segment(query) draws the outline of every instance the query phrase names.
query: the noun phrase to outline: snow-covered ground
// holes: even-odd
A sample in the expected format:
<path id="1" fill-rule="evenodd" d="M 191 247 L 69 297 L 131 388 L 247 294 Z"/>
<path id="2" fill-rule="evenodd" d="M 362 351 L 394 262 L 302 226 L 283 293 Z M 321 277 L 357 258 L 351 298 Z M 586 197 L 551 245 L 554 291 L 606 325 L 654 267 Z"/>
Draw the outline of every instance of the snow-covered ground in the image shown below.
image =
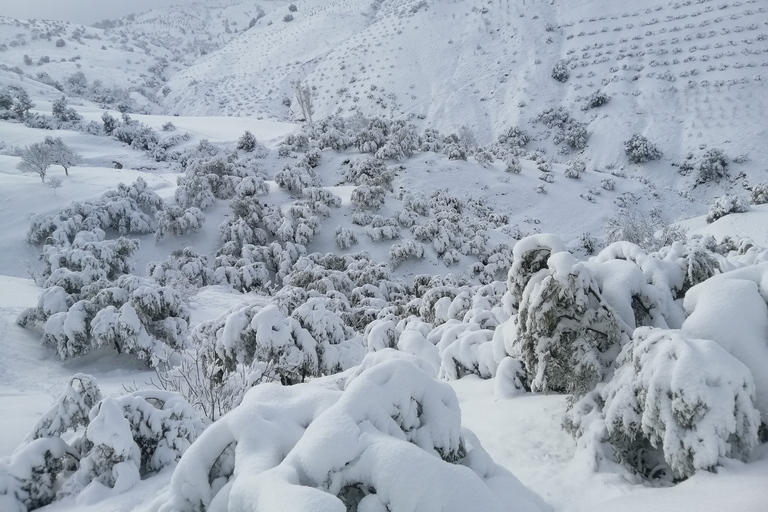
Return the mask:
<path id="1" fill-rule="evenodd" d="M 316 366 L 335 357 L 341 373 L 288 387 L 265 383 L 234 413 L 212 425 L 176 471 L 175 460 L 121 492 L 87 481 L 89 492 L 52 502 L 45 511 L 167 511 L 198 496 L 209 510 L 291 510 L 323 509 L 323 490 L 353 500 L 379 492 L 394 510 L 422 510 L 443 505 L 422 492 L 441 486 L 456 508 L 471 494 L 492 510 L 614 511 L 768 511 L 768 444 L 758 444 L 744 463 L 721 447 L 716 465 L 676 483 L 638 476 L 595 457 L 594 430 L 577 442 L 561 425 L 571 406 L 569 395 L 547 391 L 502 398 L 498 387 L 518 377 L 498 369 L 507 354 L 521 358 L 515 313 L 534 302 L 541 288 L 568 281 L 597 287 L 616 312 L 626 346 L 640 321 L 685 336 L 701 337 L 742 376 L 768 369 L 764 278 L 768 243 L 768 205 L 756 205 L 708 224 L 704 217 L 713 198 L 727 194 L 746 196 L 763 179 L 768 156 L 762 71 L 768 64 L 768 7 L 756 0 L 740 2 L 686 1 L 667 4 L 528 0 L 524 2 L 307 0 L 292 2 L 279 0 L 155 10 L 98 29 L 59 22 L 0 19 L 0 91 L 25 88 L 35 105 L 30 112 L 47 117 L 63 93 L 71 107 L 100 130 L 104 111 L 119 119 L 118 101 L 97 101 L 92 84 L 95 79 L 113 90 L 130 89 L 134 119 L 165 137 L 185 135 L 171 148 L 190 155 L 207 140 L 222 152 L 232 150 L 247 129 L 268 151 L 247 161 L 247 172 L 270 187 L 256 202 L 263 211 L 274 211 L 282 224 L 268 235 L 285 249 L 303 233 L 289 225 L 296 208 L 312 209 L 318 232 L 306 245 L 306 251 L 346 256 L 364 252 L 390 272 L 364 284 L 340 281 L 336 259 L 320 270 L 306 258 L 297 263 L 318 272 L 298 280 L 287 248 L 268 275 L 275 280 L 284 263 L 294 272 L 282 282 L 243 293 L 226 283 L 178 289 L 192 331 L 242 371 L 244 353 L 236 353 L 243 338 L 258 346 L 270 337 L 249 324 L 255 313 L 267 311 L 270 331 L 301 340 L 288 359 L 317 343 Z M 127 391 L 154 389 L 159 377 L 133 354 L 115 352 L 110 343 L 62 361 L 55 343 L 43 345 L 40 330 L 17 325 L 19 314 L 37 306 L 42 288 L 40 248 L 27 242 L 26 234 L 34 215 L 54 215 L 73 202 L 97 201 L 105 191 L 140 179 L 169 205 L 184 191 L 180 162 L 160 159 L 99 132 L 32 128 L 13 120 L 1 120 L 0 135 L 0 510 L 11 492 L 2 488 L 8 461 L 76 372 L 94 375 L 104 397 L 124 397 Z M 508 157 L 452 159 L 441 148 L 386 162 L 394 177 L 380 207 L 363 216 L 348 170 L 368 157 L 354 143 L 342 150 L 323 149 L 316 164 L 308 165 L 306 148 L 281 144 L 303 136 L 294 90 L 296 82 L 312 87 L 316 121 L 333 114 L 379 116 L 452 133 L 465 124 L 484 147 L 517 125 L 532 137 L 520 156 L 521 173 L 506 172 Z M 562 254 L 549 260 L 513 305 L 505 281 L 512 254 L 504 248 L 531 234 L 553 233 L 557 236 L 527 239 L 550 249 L 561 242 L 581 260 L 603 245 L 607 220 L 629 209 L 686 229 L 688 236 L 738 239 L 733 252 L 710 245 L 686 252 L 680 245 L 653 259 L 640 249 L 621 246 L 584 264 Z M 215 199 L 200 230 L 156 240 L 152 233 L 128 234 L 139 241 L 134 273 L 145 277 L 147 265 L 189 246 L 219 269 L 262 269 L 238 250 L 229 268 L 222 264 L 222 227 L 239 215 L 226 199 Z M 63 179 L 53 190 L 35 174 L 18 171 L 20 150 L 47 137 L 59 138 L 83 158 L 67 172 L 52 164 L 46 177 Z M 558 130 L 533 119 L 544 109 L 562 106 L 588 127 L 588 146 L 567 151 L 553 141 Z M 692 152 L 692 164 L 711 147 L 724 150 L 729 168 L 721 180 L 698 183 L 695 171 L 681 176 L 676 166 Z M 277 184 L 284 167 L 310 173 L 331 198 L 325 207 Z M 622 144 L 634 133 L 644 133 L 664 154 L 658 161 L 629 163 Z M 351 297 L 383 316 L 375 330 L 350 327 Z M 417 276 L 460 275 L 435 281 L 405 305 L 398 296 Z M 491 267 L 499 256 L 496 287 L 479 288 L 469 269 Z M 766 378 L 760 373 L 750 380 L 757 388 L 753 417 L 766 419 Z M 279 308 L 265 309 L 280 286 L 297 283 L 319 296 L 281 295 Z M 618 374 L 618 344 L 604 353 L 612 357 L 597 392 Z M 684 295 L 711 263 L 733 273 L 711 278 Z M 587 96 L 599 89 L 609 95 L 610 103 L 582 111 Z M 69 76 L 83 70 L 92 91 L 75 94 Z M 571 75 L 563 84 L 551 78 L 552 67 L 564 59 Z M 396 243 L 421 255 L 399 263 L 390 253 Z M 706 377 L 706 386 L 727 388 L 731 374 Z M 400 219 L 403 214 L 438 233 L 417 232 Z M 337 228 L 355 236 L 357 243 L 340 249 Z M 398 232 L 390 241 L 373 230 L 376 221 Z M 577 158 L 586 166 L 577 178 L 565 174 Z M 397 347 L 408 364 L 398 365 L 385 347 Z M 254 359 L 247 380 L 268 371 Z M 371 497 L 356 510 L 382 510 Z M 586 309 L 595 305 L 576 292 L 573 301 Z M 397 503 L 398 482 L 412 489 Z M 420 318 L 397 324 L 406 309 Z M 110 437 L 94 426 L 91 441 Z M 265 430 L 263 438 L 247 430 L 255 423 Z M 701 435 L 708 442 L 721 433 L 714 428 Z M 235 458 L 226 435 L 243 451 Z M 346 344 L 321 345 L 342 335 Z M 720 404 L 705 406 L 722 415 Z"/>

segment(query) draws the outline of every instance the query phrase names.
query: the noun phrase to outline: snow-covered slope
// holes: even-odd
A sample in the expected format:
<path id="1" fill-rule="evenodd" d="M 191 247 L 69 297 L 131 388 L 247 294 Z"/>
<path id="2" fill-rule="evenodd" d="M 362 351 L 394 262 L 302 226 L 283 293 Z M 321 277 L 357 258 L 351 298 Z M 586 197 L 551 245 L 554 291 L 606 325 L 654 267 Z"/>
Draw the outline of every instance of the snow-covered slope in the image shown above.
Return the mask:
<path id="1" fill-rule="evenodd" d="M 767 155 L 764 143 L 766 107 L 763 74 L 768 63 L 767 28 L 768 9 L 759 2 L 639 2 L 530 0 L 521 2 L 383 0 L 372 3 L 366 0 L 299 1 L 291 22 L 283 21 L 287 8 L 277 9 L 228 45 L 171 78 L 165 104 L 173 113 L 251 115 L 288 119 L 293 114 L 288 104 L 293 98 L 293 80 L 305 83 L 314 90 L 316 118 L 353 112 L 405 119 L 449 132 L 466 123 L 476 131 L 480 142 L 487 142 L 511 126 L 524 125 L 546 108 L 564 106 L 579 120 L 590 124 L 589 160 L 597 166 L 626 163 L 621 142 L 637 132 L 647 135 L 664 153 L 663 168 L 652 177 L 673 185 L 676 174 L 669 164 L 704 146 L 721 148 L 731 158 L 747 154 L 749 162 L 743 166 L 748 174 L 760 169 Z M 612 101 L 603 107 L 582 112 L 585 97 L 599 90 L 609 95 Z M 551 78 L 553 65 L 564 59 L 571 75 L 564 84 Z M 539 140 L 550 137 L 541 125 L 536 125 Z"/>

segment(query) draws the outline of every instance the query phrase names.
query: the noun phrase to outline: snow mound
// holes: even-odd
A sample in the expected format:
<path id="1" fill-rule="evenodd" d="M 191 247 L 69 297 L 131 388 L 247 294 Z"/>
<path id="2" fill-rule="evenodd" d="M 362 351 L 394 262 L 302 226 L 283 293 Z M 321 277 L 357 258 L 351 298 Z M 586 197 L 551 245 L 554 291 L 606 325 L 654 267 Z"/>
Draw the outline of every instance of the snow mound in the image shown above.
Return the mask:
<path id="1" fill-rule="evenodd" d="M 363 370 L 290 387 L 264 383 L 250 391 L 239 407 L 211 426 L 186 453 L 173 476 L 169 495 L 161 498 L 156 510 L 163 512 L 200 510 L 217 511 L 263 510 L 366 511 L 510 510 L 539 511 L 549 508 L 510 473 L 493 462 L 472 433 L 462 428 L 458 400 L 449 386 L 434 379 L 395 351 L 380 351 L 368 356 L 362 365 Z"/>

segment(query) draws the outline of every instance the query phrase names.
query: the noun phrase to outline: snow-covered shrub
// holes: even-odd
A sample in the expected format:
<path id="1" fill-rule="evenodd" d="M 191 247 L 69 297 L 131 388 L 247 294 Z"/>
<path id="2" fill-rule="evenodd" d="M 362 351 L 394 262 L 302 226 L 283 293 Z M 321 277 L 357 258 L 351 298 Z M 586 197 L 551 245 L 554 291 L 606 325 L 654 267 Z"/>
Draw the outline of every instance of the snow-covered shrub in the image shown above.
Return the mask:
<path id="1" fill-rule="evenodd" d="M 585 111 L 593 108 L 597 108 L 606 104 L 612 99 L 605 93 L 598 90 L 593 93 L 585 98 L 584 99 L 585 103 L 581 109 Z"/>
<path id="2" fill-rule="evenodd" d="M 308 377 L 335 373 L 358 363 L 362 357 L 362 345 L 350 328 L 346 327 L 336 312 L 326 309 L 323 302 L 318 299 L 311 299 L 295 309 L 290 316 L 284 315 L 277 306 L 271 304 L 266 306 L 247 304 L 240 305 L 214 320 L 201 323 L 192 333 L 192 339 L 210 352 L 211 362 L 217 365 L 225 375 L 237 372 L 240 367 L 252 368 L 255 363 L 272 364 L 284 384 L 300 382 Z"/>
<path id="3" fill-rule="evenodd" d="M 500 135 L 498 139 L 498 142 L 512 148 L 522 148 L 530 141 L 530 137 L 527 132 L 516 126 L 514 126 Z"/>
<path id="4" fill-rule="evenodd" d="M 352 161 L 341 170 L 342 183 L 350 183 L 356 185 L 378 186 L 390 191 L 392 191 L 392 185 L 397 167 L 388 168 L 384 162 L 376 159 L 369 158 L 367 159 L 360 159 Z"/>
<path id="5" fill-rule="evenodd" d="M 565 60 L 559 60 L 554 66 L 551 72 L 551 77 L 560 82 L 564 83 L 570 78 L 570 73 L 568 67 L 568 62 Z"/>
<path id="6" fill-rule="evenodd" d="M 80 231 L 91 231 L 97 228 L 104 231 L 115 230 L 124 235 L 131 233 L 148 233 L 153 232 L 152 219 L 145 213 L 145 209 L 153 211 L 154 205 L 162 205 L 162 200 L 154 192 L 145 190 L 146 182 L 140 179 L 129 187 L 122 184 L 115 190 L 106 191 L 99 200 L 86 202 L 73 202 L 55 215 L 46 216 L 40 215 L 33 216 L 26 237 L 27 241 L 33 244 L 47 243 L 59 246 L 71 244 Z M 137 198 L 131 197 L 134 191 Z"/>
<path id="7" fill-rule="evenodd" d="M 405 240 L 391 246 L 389 253 L 390 264 L 395 268 L 405 261 L 415 259 L 419 259 L 424 257 L 424 245 L 410 240 Z"/>
<path id="8" fill-rule="evenodd" d="M 148 280 L 124 275 L 113 284 L 105 283 L 105 287 L 89 298 L 77 301 L 65 311 L 54 313 L 45 321 L 43 342 L 54 347 L 62 359 L 83 355 L 99 347 L 113 347 L 119 352 L 135 353 L 149 364 L 154 364 L 152 356 L 165 347 L 181 347 L 186 337 L 189 313 L 179 293 L 168 287 L 160 287 Z"/>
<path id="9" fill-rule="evenodd" d="M 553 137 L 553 141 L 556 144 L 563 142 L 573 150 L 578 150 L 583 149 L 587 146 L 587 142 L 589 138 L 589 134 L 587 130 L 587 126 L 583 123 L 572 120 L 563 127 L 562 131 L 558 133 Z"/>
<path id="10" fill-rule="evenodd" d="M 277 173 L 274 178 L 279 187 L 283 188 L 292 193 L 297 194 L 302 194 L 304 188 L 313 187 L 321 187 L 322 183 L 311 167 L 303 165 L 295 165 L 285 164 L 282 170 Z"/>
<path id="11" fill-rule="evenodd" d="M 358 242 L 357 238 L 354 232 L 350 229 L 342 226 L 337 226 L 334 238 L 336 244 L 339 249 L 346 249 L 350 247 Z"/>
<path id="12" fill-rule="evenodd" d="M 532 511 L 546 510 L 544 503 L 505 470 L 493 462 L 470 431 L 462 429 L 458 400 L 449 386 L 435 380 L 419 367 L 426 365 L 418 358 L 388 350 L 370 354 L 359 368 L 341 377 L 335 386 L 311 383 L 287 387 L 267 383 L 251 390 L 238 408 L 208 428 L 181 460 L 173 476 L 166 501 L 159 512 L 206 510 L 210 512 L 257 510 L 267 512 L 285 509 L 288 496 L 291 508 L 303 510 L 482 510 L 490 512 L 509 508 Z"/>
<path id="13" fill-rule="evenodd" d="M 611 191 L 615 189 L 615 182 L 616 181 L 611 178 L 608 178 L 601 180 L 600 185 L 604 190 Z"/>
<path id="14" fill-rule="evenodd" d="M 91 447 L 88 454 L 81 459 L 79 468 L 65 483 L 57 494 L 58 497 L 75 496 L 82 493 L 81 499 L 100 499 L 109 493 L 108 488 L 116 493 L 126 491 L 135 485 L 140 479 L 139 468 L 141 461 L 141 455 L 139 447 L 133 439 L 130 427 L 114 399 L 107 398 L 96 407 L 97 412 L 87 426 L 85 435 L 87 442 Z"/>
<path id="15" fill-rule="evenodd" d="M 576 179 L 581 179 L 581 173 L 586 170 L 586 165 L 582 160 L 578 159 L 568 160 L 564 174 L 567 178 Z"/>
<path id="16" fill-rule="evenodd" d="M 59 397 L 51 408 L 45 413 L 40 418 L 27 436 L 24 442 L 29 442 L 41 438 L 60 437 L 70 430 L 76 431 L 81 427 L 85 427 L 89 422 L 89 414 L 91 410 L 103 397 L 94 377 L 79 372 L 70 378 L 64 392 Z"/>
<path id="17" fill-rule="evenodd" d="M 505 158 L 505 171 L 508 173 L 520 174 L 522 170 L 522 166 L 518 157 L 511 155 Z"/>
<path id="18" fill-rule="evenodd" d="M 77 461 L 80 455 L 59 437 L 37 439 L 19 449 L 11 456 L 0 460 L 0 504 L 6 512 L 26 512 L 46 506 L 55 500 L 59 476 L 68 468 L 72 461 Z"/>
<path id="19" fill-rule="evenodd" d="M 750 206 L 747 200 L 741 196 L 725 194 L 727 195 L 719 197 L 710 205 L 707 217 L 706 218 L 707 223 L 712 223 L 725 216 L 732 213 L 744 213 L 750 210 Z"/>
<path id="20" fill-rule="evenodd" d="M 751 194 L 750 203 L 756 205 L 764 204 L 768 203 L 768 184 L 763 183 L 752 186 L 750 192 Z"/>
<path id="21" fill-rule="evenodd" d="M 135 149 L 144 150 L 150 150 L 159 143 L 160 137 L 153 129 L 137 121 L 132 120 L 127 114 L 123 114 L 123 118 L 122 122 L 117 122 L 117 125 L 112 129 L 111 136 L 121 142 L 123 142 Z"/>
<path id="22" fill-rule="evenodd" d="M 83 118 L 71 107 L 69 107 L 65 96 L 62 96 L 58 99 L 53 101 L 52 106 L 52 113 L 53 117 L 62 122 L 80 121 Z"/>
<path id="23" fill-rule="evenodd" d="M 666 223 L 663 218 L 657 215 L 647 215 L 643 211 L 623 209 L 616 216 L 605 219 L 606 225 L 606 243 L 610 244 L 617 241 L 627 241 L 637 245 L 650 252 L 655 251 L 676 241 L 685 241 L 687 229 Z"/>
<path id="24" fill-rule="evenodd" d="M 757 441 L 759 415 L 754 406 L 755 387 L 749 370 L 716 343 L 708 340 L 692 339 L 679 331 L 643 327 L 635 331 L 632 341 L 622 349 L 614 376 L 602 389 L 594 391 L 575 405 L 563 425 L 577 437 L 584 436 L 584 444 L 606 442 L 612 449 L 607 454 L 646 478 L 679 481 L 701 470 L 714 471 L 724 457 L 746 460 Z M 589 450 L 600 450 L 600 446 L 588 446 Z"/>
<path id="25" fill-rule="evenodd" d="M 384 187 L 376 185 L 360 185 L 353 190 L 350 199 L 353 206 L 358 209 L 378 210 L 384 205 L 386 196 L 386 190 Z"/>
<path id="26" fill-rule="evenodd" d="M 728 160 L 722 150 L 713 148 L 706 151 L 700 158 L 696 168 L 697 172 L 697 184 L 701 184 L 713 181 L 718 182 L 722 178 L 728 177 Z"/>
<path id="27" fill-rule="evenodd" d="M 538 179 L 539 179 L 547 183 L 554 183 L 555 179 L 554 177 L 554 173 L 550 172 L 543 172 L 542 174 L 538 175 Z"/>
<path id="28" fill-rule="evenodd" d="M 159 242 L 164 237 L 168 234 L 176 236 L 181 236 L 188 233 L 194 233 L 200 229 L 205 220 L 205 216 L 201 210 L 195 207 L 185 208 L 174 206 L 167 206 L 165 209 L 158 211 L 155 215 L 157 226 L 155 233 L 155 240 Z"/>
<path id="29" fill-rule="evenodd" d="M 238 140 L 236 148 L 239 150 L 247 152 L 252 152 L 257 148 L 258 143 L 254 135 L 250 131 L 246 130 L 242 136 Z"/>
<path id="30" fill-rule="evenodd" d="M 120 237 L 114 240 L 103 240 L 104 232 L 81 231 L 75 237 L 71 245 L 58 247 L 50 245 L 45 247 L 40 259 L 45 263 L 40 276 L 45 280 L 44 286 L 48 287 L 56 285 L 62 279 L 70 279 L 70 274 L 74 272 L 79 273 L 83 286 L 102 278 L 113 280 L 121 275 L 131 273 L 135 267 L 133 256 L 140 246 L 137 240 Z"/>
<path id="31" fill-rule="evenodd" d="M 389 135 L 384 143 L 375 153 L 376 158 L 382 160 L 403 160 L 413 155 L 417 151 L 419 144 L 418 137 L 414 125 L 408 124 L 400 120 L 394 120 L 389 129 Z"/>
<path id="32" fill-rule="evenodd" d="M 213 280 L 213 272 L 208 266 L 208 256 L 198 254 L 190 246 L 186 248 L 174 251 L 164 261 L 148 263 L 146 270 L 147 276 L 151 278 L 161 286 L 169 286 L 183 293 L 211 284 Z"/>
<path id="33" fill-rule="evenodd" d="M 630 163 L 638 164 L 654 160 L 660 159 L 662 155 L 661 151 L 657 149 L 657 147 L 641 134 L 635 132 L 630 139 L 624 142 L 624 149 Z"/>
<path id="34" fill-rule="evenodd" d="M 577 397 L 583 396 L 604 378 L 605 371 L 612 361 L 609 352 L 620 344 L 621 332 L 613 310 L 602 297 L 597 283 L 583 263 L 577 263 L 569 253 L 563 251 L 552 254 L 547 260 L 547 268 L 533 274 L 524 289 L 516 322 L 518 337 L 516 343 L 527 370 L 532 376 L 531 387 L 532 391 L 553 391 L 571 393 Z"/>

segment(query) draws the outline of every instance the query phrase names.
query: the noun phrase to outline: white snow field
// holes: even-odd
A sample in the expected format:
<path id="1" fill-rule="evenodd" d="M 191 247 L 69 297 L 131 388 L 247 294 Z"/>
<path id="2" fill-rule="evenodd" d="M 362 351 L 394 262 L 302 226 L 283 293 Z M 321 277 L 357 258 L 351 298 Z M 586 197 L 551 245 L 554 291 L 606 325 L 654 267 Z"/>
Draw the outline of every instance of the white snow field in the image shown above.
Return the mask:
<path id="1" fill-rule="evenodd" d="M 724 1 L 426 0 L 213 0 L 141 13 L 87 27 L 53 20 L 0 19 L 0 512 L 57 511 L 525 511 L 768 511 L 768 166 L 765 72 L 768 67 L 768 4 L 759 0 Z M 312 98 L 310 112 L 299 104 L 302 90 Z M 69 163 L 62 146 L 77 153 Z"/>

